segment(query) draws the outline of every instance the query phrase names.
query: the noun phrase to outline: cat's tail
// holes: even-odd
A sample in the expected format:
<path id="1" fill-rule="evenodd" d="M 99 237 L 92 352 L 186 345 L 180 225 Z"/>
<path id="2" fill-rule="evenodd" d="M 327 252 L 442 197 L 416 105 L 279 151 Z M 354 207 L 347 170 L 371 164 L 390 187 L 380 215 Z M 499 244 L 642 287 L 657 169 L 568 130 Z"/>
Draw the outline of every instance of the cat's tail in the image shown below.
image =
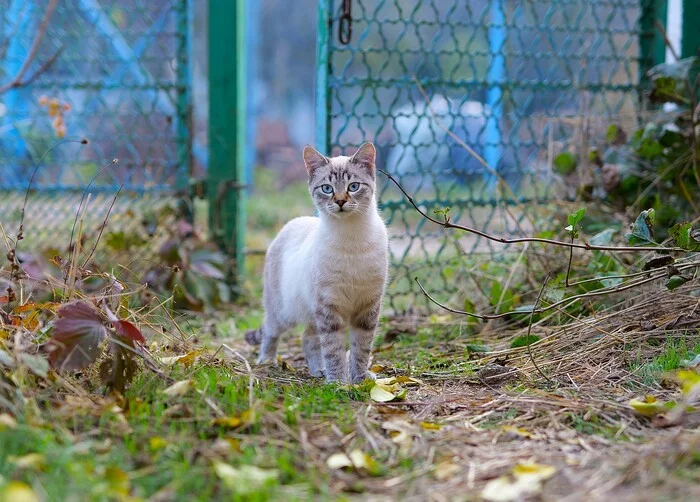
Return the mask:
<path id="1" fill-rule="evenodd" d="M 246 331 L 245 338 L 248 343 L 252 345 L 257 345 L 261 343 L 262 339 L 262 328 Z"/>

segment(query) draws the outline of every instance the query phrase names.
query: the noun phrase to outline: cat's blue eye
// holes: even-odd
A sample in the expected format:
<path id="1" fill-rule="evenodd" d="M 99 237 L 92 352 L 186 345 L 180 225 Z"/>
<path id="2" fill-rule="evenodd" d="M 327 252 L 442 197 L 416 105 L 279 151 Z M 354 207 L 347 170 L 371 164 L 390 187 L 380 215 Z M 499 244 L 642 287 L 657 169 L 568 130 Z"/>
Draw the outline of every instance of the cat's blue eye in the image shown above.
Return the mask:
<path id="1" fill-rule="evenodd" d="M 333 193 L 333 188 L 332 186 L 328 184 L 325 184 L 321 186 L 322 193 L 329 194 Z"/>
<path id="2" fill-rule="evenodd" d="M 352 182 L 348 187 L 348 192 L 355 192 L 360 189 L 360 184 L 356 182 Z"/>

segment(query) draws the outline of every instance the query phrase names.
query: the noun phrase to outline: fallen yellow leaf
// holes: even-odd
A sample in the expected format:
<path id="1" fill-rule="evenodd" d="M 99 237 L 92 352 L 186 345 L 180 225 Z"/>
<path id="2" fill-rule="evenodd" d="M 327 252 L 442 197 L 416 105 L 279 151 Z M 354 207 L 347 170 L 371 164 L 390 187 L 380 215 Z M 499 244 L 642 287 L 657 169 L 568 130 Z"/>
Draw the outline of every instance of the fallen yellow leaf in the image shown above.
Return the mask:
<path id="1" fill-rule="evenodd" d="M 490 502 L 510 502 L 521 499 L 526 496 L 536 495 L 541 492 L 543 482 L 553 476 L 556 472 L 555 468 L 548 465 L 529 463 L 523 463 L 514 467 L 511 472 L 513 479 L 509 476 L 502 476 L 489 482 L 484 488 L 481 493 L 481 497 Z"/>
<path id="2" fill-rule="evenodd" d="M 9 456 L 8 461 L 18 467 L 18 468 L 36 470 L 42 470 L 45 466 L 45 459 L 43 455 L 38 453 L 32 453 L 18 457 L 14 456 Z"/>
<path id="3" fill-rule="evenodd" d="M 461 471 L 461 468 L 457 465 L 449 461 L 443 461 L 436 466 L 434 472 L 434 476 L 438 481 L 442 481 L 446 480 L 450 478 L 456 474 Z"/>
<path id="4" fill-rule="evenodd" d="M 14 429 L 17 425 L 16 419 L 10 415 L 6 413 L 2 413 L 0 416 L 0 430 L 7 429 Z"/>
<path id="5" fill-rule="evenodd" d="M 353 463 L 349 457 L 344 453 L 335 453 L 328 457 L 326 461 L 327 466 L 331 469 L 336 470 L 348 467 L 353 467 Z"/>
<path id="6" fill-rule="evenodd" d="M 5 502 L 39 502 L 39 498 L 35 493 L 30 486 L 25 483 L 18 481 L 11 481 L 2 488 L 0 488 L 0 501 Z"/>
<path id="7" fill-rule="evenodd" d="M 151 450 L 153 451 L 157 451 L 165 448 L 168 444 L 166 440 L 159 436 L 154 436 L 149 439 L 149 445 Z"/>
<path id="8" fill-rule="evenodd" d="M 212 421 L 212 425 L 221 427 L 226 428 L 234 429 L 239 427 L 243 424 L 243 420 L 238 417 L 233 416 L 229 417 L 221 417 L 217 418 Z"/>
<path id="9" fill-rule="evenodd" d="M 642 400 L 633 399 L 629 401 L 629 405 L 638 413 L 644 416 L 651 417 L 659 414 L 668 412 L 674 405 L 673 403 L 669 403 L 657 401 L 653 396 L 647 396 Z"/>
<path id="10" fill-rule="evenodd" d="M 185 380 L 177 382 L 161 392 L 171 397 L 182 396 L 186 394 L 193 388 L 193 384 L 192 380 Z"/>
<path id="11" fill-rule="evenodd" d="M 420 421 L 420 426 L 425 430 L 440 430 L 441 426 L 440 425 L 435 423 L 422 421 L 421 423 Z"/>
<path id="12" fill-rule="evenodd" d="M 377 402 L 389 402 L 394 400 L 397 396 L 383 386 L 379 384 L 375 384 L 370 391 L 370 395 L 371 399 Z"/>

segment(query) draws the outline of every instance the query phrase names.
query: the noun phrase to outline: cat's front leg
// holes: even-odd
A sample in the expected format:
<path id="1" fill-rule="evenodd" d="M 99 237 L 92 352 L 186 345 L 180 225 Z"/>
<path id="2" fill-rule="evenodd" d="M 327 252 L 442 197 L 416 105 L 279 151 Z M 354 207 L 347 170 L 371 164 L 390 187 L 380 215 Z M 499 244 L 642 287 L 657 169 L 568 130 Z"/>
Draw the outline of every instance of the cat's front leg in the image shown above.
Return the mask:
<path id="1" fill-rule="evenodd" d="M 304 354 L 310 374 L 315 377 L 324 377 L 324 363 L 322 354 L 320 337 L 313 326 L 307 326 L 307 327 L 302 337 L 302 346 Z"/>
<path id="2" fill-rule="evenodd" d="M 326 380 L 329 382 L 338 381 L 342 382 L 347 380 L 347 362 L 345 350 L 344 322 L 336 306 L 320 303 L 316 310 L 316 329 L 320 337 L 322 355 L 325 368 Z"/>
<path id="3" fill-rule="evenodd" d="M 360 383 L 368 379 L 374 379 L 375 375 L 368 370 L 369 362 L 374 338 L 379 319 L 381 300 L 377 300 L 367 308 L 359 312 L 352 318 L 351 327 L 351 343 L 349 367 L 351 384 Z"/>

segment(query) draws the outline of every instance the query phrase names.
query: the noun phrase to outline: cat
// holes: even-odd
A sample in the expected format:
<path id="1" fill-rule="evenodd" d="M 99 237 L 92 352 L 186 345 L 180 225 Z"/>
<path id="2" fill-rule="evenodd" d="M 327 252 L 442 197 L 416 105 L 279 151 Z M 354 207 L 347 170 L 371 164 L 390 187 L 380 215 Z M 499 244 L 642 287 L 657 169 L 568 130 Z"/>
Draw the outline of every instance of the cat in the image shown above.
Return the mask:
<path id="1" fill-rule="evenodd" d="M 246 333 L 247 342 L 261 344 L 258 363 L 275 362 L 280 335 L 298 324 L 306 325 L 302 340 L 302 348 L 311 375 L 331 381 L 358 383 L 375 377 L 369 370 L 370 356 L 388 276 L 388 240 L 386 226 L 378 211 L 376 197 L 375 146 L 367 141 L 353 155 L 328 158 L 309 146 L 304 147 L 303 157 L 308 175 L 309 193 L 318 212 L 318 217 L 298 217 L 287 223 L 272 242 L 266 254 L 263 276 L 263 302 L 265 313 L 261 328 Z M 350 352 L 346 356 L 347 328 L 350 329 Z"/>

